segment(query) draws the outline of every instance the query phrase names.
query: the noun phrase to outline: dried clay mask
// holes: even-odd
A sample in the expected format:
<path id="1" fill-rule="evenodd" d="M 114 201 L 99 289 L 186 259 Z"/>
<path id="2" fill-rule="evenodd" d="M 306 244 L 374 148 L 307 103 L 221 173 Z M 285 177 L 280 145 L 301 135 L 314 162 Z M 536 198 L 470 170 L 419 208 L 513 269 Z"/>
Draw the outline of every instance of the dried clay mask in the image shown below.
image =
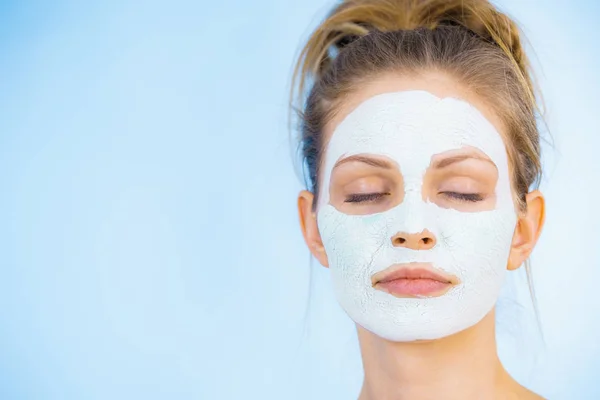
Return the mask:
<path id="1" fill-rule="evenodd" d="M 386 339 L 394 341 L 409 341 L 441 338 L 458 332 L 476 324 L 493 308 L 503 284 L 510 247 L 517 217 L 511 195 L 507 154 L 502 138 L 492 124 L 473 105 L 455 98 L 440 98 L 426 91 L 403 91 L 377 95 L 366 100 L 345 117 L 332 134 L 324 158 L 322 183 L 317 210 L 317 222 L 328 258 L 336 297 L 348 316 L 362 327 Z M 423 196 L 423 181 L 433 157 L 449 150 L 475 148 L 486 155 L 497 168 L 494 206 L 482 211 L 463 211 L 450 207 L 442 207 Z M 343 213 L 330 203 L 330 186 L 333 168 L 339 160 L 356 154 L 382 156 L 395 161 L 402 177 L 404 194 L 401 202 L 384 211 L 361 215 Z M 428 263 L 437 269 L 458 278 L 459 283 L 440 296 L 399 298 L 387 292 L 374 289 L 372 276 L 394 264 Z M 416 233 L 429 231 L 436 239 L 435 245 L 427 250 L 395 246 L 391 238 L 399 232 Z"/>

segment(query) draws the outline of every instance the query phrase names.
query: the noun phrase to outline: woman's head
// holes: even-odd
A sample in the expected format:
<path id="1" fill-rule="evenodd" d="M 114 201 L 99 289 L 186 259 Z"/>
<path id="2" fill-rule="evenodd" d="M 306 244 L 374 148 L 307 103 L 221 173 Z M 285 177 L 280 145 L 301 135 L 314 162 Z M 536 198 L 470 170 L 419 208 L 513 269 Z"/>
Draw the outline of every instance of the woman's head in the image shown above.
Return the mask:
<path id="1" fill-rule="evenodd" d="M 336 294 L 347 313 L 360 325 L 391 340 L 431 339 L 457 332 L 479 321 L 494 306 L 506 269 L 515 269 L 528 258 L 543 222 L 543 199 L 538 191 L 528 192 L 540 176 L 540 148 L 535 116 L 536 105 L 526 59 L 522 51 L 515 24 L 485 1 L 367 1 L 347 1 L 335 8 L 311 36 L 299 59 L 300 91 L 313 79 L 301 115 L 301 148 L 311 190 L 300 194 L 299 205 L 304 236 L 312 252 L 324 266 L 331 265 Z M 384 281 L 408 275 L 426 277 L 420 284 L 402 279 L 391 286 Z"/>

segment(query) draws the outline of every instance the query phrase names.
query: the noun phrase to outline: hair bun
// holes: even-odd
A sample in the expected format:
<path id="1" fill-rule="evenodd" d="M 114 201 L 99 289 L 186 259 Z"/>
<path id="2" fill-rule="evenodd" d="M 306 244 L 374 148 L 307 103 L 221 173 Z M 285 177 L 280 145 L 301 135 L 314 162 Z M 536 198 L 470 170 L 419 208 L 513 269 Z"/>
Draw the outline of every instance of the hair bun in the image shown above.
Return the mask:
<path id="1" fill-rule="evenodd" d="M 332 47 L 339 51 L 352 42 L 374 30 L 383 31 L 405 30 L 423 28 L 434 29 L 440 25 L 459 25 L 483 39 L 499 46 L 512 61 L 516 63 L 528 85 L 532 88 L 528 71 L 529 65 L 521 44 L 519 29 L 509 17 L 498 11 L 488 0 L 345 0 L 332 9 L 309 42 L 307 48 L 321 49 L 317 56 L 313 58 L 312 73 L 319 77 L 331 64 L 333 56 L 330 51 Z"/>

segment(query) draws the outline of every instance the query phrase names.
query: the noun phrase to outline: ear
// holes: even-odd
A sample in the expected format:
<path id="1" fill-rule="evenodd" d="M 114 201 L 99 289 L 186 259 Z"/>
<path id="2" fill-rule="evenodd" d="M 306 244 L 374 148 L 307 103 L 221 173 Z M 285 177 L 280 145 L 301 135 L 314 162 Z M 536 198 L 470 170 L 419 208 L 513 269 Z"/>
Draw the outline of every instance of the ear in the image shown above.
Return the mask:
<path id="1" fill-rule="evenodd" d="M 314 196 L 311 192 L 304 190 L 300 192 L 298 199 L 298 207 L 300 223 L 304 239 L 311 253 L 323 266 L 328 267 L 328 261 L 318 228 L 316 215 L 313 211 L 313 206 Z"/>
<path id="2" fill-rule="evenodd" d="M 514 270 L 520 267 L 528 258 L 537 242 L 544 224 L 545 218 L 545 201 L 543 196 L 539 189 L 526 194 L 527 207 L 526 212 L 519 216 L 513 237 L 507 268 L 510 270 Z"/>

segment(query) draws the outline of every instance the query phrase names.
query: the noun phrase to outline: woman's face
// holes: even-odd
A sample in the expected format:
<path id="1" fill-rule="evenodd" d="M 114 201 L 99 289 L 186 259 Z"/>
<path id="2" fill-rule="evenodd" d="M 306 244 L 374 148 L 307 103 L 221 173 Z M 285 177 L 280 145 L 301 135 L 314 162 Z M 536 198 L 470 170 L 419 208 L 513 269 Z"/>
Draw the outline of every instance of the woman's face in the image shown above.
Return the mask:
<path id="1" fill-rule="evenodd" d="M 406 341 L 441 338 L 476 324 L 493 308 L 502 285 L 514 240 L 518 218 L 511 189 L 508 159 L 501 132 L 504 126 L 491 109 L 445 76 L 430 74 L 419 78 L 381 77 L 348 98 L 324 130 L 327 140 L 321 167 L 320 186 L 316 215 L 325 264 L 331 267 L 333 284 L 339 302 L 350 317 L 363 327 L 389 340 Z"/>

